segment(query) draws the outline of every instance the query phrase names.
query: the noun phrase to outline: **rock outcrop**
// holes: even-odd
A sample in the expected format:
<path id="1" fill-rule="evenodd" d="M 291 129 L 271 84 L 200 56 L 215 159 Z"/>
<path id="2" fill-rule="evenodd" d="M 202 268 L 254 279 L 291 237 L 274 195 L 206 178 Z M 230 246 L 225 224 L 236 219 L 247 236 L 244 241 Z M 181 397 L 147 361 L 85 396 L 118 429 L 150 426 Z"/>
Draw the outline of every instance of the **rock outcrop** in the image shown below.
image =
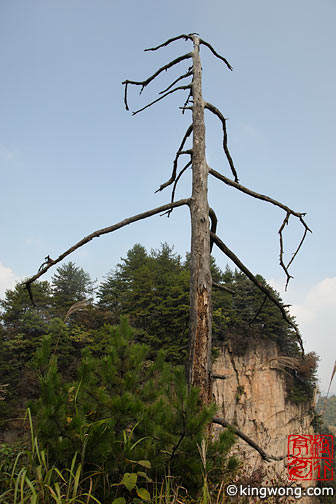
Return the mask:
<path id="1" fill-rule="evenodd" d="M 233 352 L 230 340 L 221 347 L 219 356 L 215 362 L 213 368 L 214 379 L 213 390 L 214 398 L 218 406 L 218 416 L 223 418 L 255 441 L 267 454 L 285 457 L 280 461 L 265 462 L 259 454 L 244 441 L 238 438 L 233 451 L 243 462 L 245 475 L 253 479 L 253 475 L 259 475 L 262 479 L 262 484 L 289 485 L 287 469 L 287 449 L 288 435 L 295 434 L 315 434 L 311 423 L 313 419 L 313 400 L 296 404 L 287 399 L 286 374 L 276 343 L 268 339 L 260 340 L 255 339 L 247 343 L 245 348 L 241 348 L 237 356 L 237 351 Z M 306 498 L 299 501 L 303 504 L 311 504 L 317 502 L 312 498 Z M 301 482 L 302 486 L 314 486 L 314 481 L 309 482 Z M 222 428 L 217 426 L 215 431 Z M 292 502 L 288 499 L 283 502 Z"/>

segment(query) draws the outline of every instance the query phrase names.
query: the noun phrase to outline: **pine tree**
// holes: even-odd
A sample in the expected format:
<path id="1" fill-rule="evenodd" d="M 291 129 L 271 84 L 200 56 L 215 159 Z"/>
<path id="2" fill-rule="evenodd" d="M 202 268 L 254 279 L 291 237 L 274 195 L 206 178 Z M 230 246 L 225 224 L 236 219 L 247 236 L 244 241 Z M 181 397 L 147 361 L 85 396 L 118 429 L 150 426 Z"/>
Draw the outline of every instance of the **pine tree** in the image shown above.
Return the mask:
<path id="1" fill-rule="evenodd" d="M 24 283 L 17 283 L 13 290 L 8 289 L 5 293 L 4 299 L 0 300 L 0 306 L 2 310 L 0 319 L 6 329 L 32 335 L 43 334 L 46 328 L 46 323 L 49 318 L 49 311 L 51 304 L 51 287 L 48 281 L 35 282 L 32 290 L 38 306 L 33 306 Z"/>
<path id="2" fill-rule="evenodd" d="M 50 355 L 50 338 L 46 338 L 36 357 L 36 366 L 40 375 L 41 397 L 33 405 L 38 428 L 38 436 L 43 446 L 48 448 L 50 462 L 63 466 L 71 463 L 75 450 L 81 455 L 84 471 L 96 472 L 99 466 L 102 480 L 118 483 L 125 472 L 131 472 L 137 463 L 152 468 L 150 475 L 160 480 L 168 471 L 192 491 L 197 489 L 201 483 L 201 461 L 197 447 L 201 442 L 205 429 L 215 412 L 215 404 L 201 408 L 197 390 L 187 385 L 182 367 L 172 367 L 166 363 L 164 353 L 160 351 L 155 361 L 148 360 L 148 346 L 134 342 L 134 332 L 129 326 L 126 318 L 122 318 L 119 328 L 106 326 L 101 331 L 111 344 L 102 357 L 96 358 L 85 348 L 77 378 L 74 382 L 64 382 L 57 369 L 56 355 Z M 224 458 L 233 442 L 233 435 L 226 431 L 219 440 L 209 445 L 209 466 L 217 477 L 225 470 L 227 462 Z M 111 485 L 106 491 L 105 498 L 112 497 L 115 487 Z M 100 483 L 101 492 L 104 485 Z"/>
<path id="3" fill-rule="evenodd" d="M 185 363 L 187 343 L 189 312 L 189 271 L 182 262 L 180 257 L 175 255 L 172 248 L 164 243 L 159 250 L 152 250 L 149 255 L 141 245 L 137 244 L 127 253 L 127 256 L 105 280 L 99 287 L 97 295 L 99 300 L 98 306 L 111 310 L 113 321 L 118 322 L 121 314 L 128 314 L 133 327 L 138 329 L 138 339 L 148 343 L 154 351 L 164 348 L 168 353 L 169 360 L 181 363 Z"/>
<path id="4" fill-rule="evenodd" d="M 77 266 L 71 261 L 57 268 L 56 272 L 53 276 L 51 281 L 53 296 L 53 302 L 56 314 L 63 314 L 63 316 L 72 304 L 93 296 L 93 283 L 91 280 L 90 275 L 81 268 Z"/>

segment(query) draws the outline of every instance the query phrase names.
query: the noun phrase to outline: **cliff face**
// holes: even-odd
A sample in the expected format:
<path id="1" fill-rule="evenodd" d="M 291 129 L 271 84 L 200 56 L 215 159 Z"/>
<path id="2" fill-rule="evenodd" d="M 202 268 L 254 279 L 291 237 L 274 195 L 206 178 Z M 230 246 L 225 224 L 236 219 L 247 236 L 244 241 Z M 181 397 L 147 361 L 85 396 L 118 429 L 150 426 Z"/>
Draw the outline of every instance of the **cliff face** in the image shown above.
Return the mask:
<path id="1" fill-rule="evenodd" d="M 281 365 L 277 346 L 275 342 L 269 340 L 255 341 L 246 342 L 246 348 L 241 348 L 239 355 L 233 351 L 230 342 L 225 343 L 220 350 L 220 354 L 213 366 L 213 375 L 221 375 L 226 378 L 215 378 L 213 386 L 214 399 L 219 407 L 217 415 L 236 426 L 245 434 L 254 440 L 268 454 L 275 456 L 282 456 L 287 454 L 287 440 L 289 434 L 315 434 L 311 425 L 312 417 L 312 402 L 296 404 L 289 401 L 286 397 L 285 371 Z M 267 481 L 275 480 L 274 485 L 288 485 L 287 460 L 265 462 L 257 452 L 242 440 L 238 438 L 233 451 L 244 463 L 244 475 L 249 476 L 256 473 L 262 474 L 263 485 Z M 299 502 L 310 504 L 316 501 L 311 498 Z M 313 486 L 315 482 L 307 482 L 309 486 Z"/>

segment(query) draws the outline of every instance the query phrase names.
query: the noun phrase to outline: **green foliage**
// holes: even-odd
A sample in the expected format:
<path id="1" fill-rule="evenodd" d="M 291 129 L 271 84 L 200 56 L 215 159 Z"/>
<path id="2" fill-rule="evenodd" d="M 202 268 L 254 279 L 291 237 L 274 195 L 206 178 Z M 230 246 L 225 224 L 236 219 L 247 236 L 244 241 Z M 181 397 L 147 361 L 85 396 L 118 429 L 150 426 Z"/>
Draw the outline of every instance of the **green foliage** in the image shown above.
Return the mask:
<path id="1" fill-rule="evenodd" d="M 319 358 L 313 351 L 305 355 L 304 359 L 297 359 L 297 363 L 291 375 L 287 372 L 286 376 L 287 392 L 288 399 L 296 403 L 301 403 L 313 399 L 317 384 L 317 366 Z"/>
<path id="2" fill-rule="evenodd" d="M 167 351 L 168 359 L 182 364 L 186 357 L 189 310 L 189 272 L 180 259 L 167 244 L 163 244 L 160 250 L 152 250 L 149 255 L 141 245 L 136 244 L 122 261 L 100 286 L 97 293 L 98 300 L 98 306 L 113 313 L 113 319 L 116 324 L 119 320 L 121 314 L 127 314 L 130 318 L 131 323 L 138 331 L 138 338 L 150 345 L 154 353 L 163 348 Z"/>
<path id="3" fill-rule="evenodd" d="M 0 476 L 1 474 L 0 483 L 0 490 L 5 488 L 5 475 L 9 473 L 14 465 L 17 458 L 21 453 L 23 448 L 21 443 L 14 443 L 10 444 L 2 443 L 0 446 Z"/>
<path id="4" fill-rule="evenodd" d="M 55 314 L 64 316 L 66 312 L 70 307 L 72 305 L 77 302 L 92 296 L 94 291 L 92 282 L 88 273 L 86 273 L 81 267 L 76 267 L 74 263 L 70 261 L 57 269 L 52 278 L 52 282 L 53 302 Z"/>
<path id="5" fill-rule="evenodd" d="M 0 316 L 1 325 L 0 336 L 0 384 L 8 384 L 6 391 L 5 401 L 0 401 L 0 418 L 3 419 L 17 416 L 19 398 L 30 397 L 34 394 L 36 379 L 27 365 L 33 356 L 42 336 L 46 332 L 48 325 L 51 289 L 48 282 L 37 282 L 32 288 L 33 294 L 39 305 L 34 307 L 23 284 L 17 284 L 13 290 L 7 290 L 4 299 L 0 301 L 2 312 Z"/>
<path id="6" fill-rule="evenodd" d="M 138 329 L 138 339 L 149 344 L 155 353 L 160 347 L 167 350 L 169 360 L 179 363 L 184 363 L 186 356 L 189 317 L 189 274 L 190 256 L 183 262 L 166 243 L 162 245 L 161 249 L 148 254 L 142 245 L 136 244 L 122 261 L 98 288 L 98 306 L 111 312 L 112 320 L 117 323 L 121 314 L 129 314 L 132 325 Z M 283 355 L 297 357 L 300 353 L 295 337 L 283 319 L 281 313 L 245 275 L 237 271 L 232 271 L 227 267 L 223 273 L 211 258 L 211 271 L 214 282 L 225 284 L 233 291 L 234 295 L 214 288 L 212 293 L 213 317 L 213 340 L 215 346 L 230 338 L 238 354 L 246 347 L 243 340 L 250 337 L 269 338 L 276 341 Z M 267 285 L 262 276 L 256 276 L 262 284 Z M 281 300 L 277 292 L 267 286 L 279 300 Z"/>
<path id="7" fill-rule="evenodd" d="M 147 473 L 151 468 L 150 462 L 144 460 L 132 461 L 132 472 L 125 472 L 119 482 L 109 482 L 110 486 L 125 495 L 113 498 L 108 497 L 101 500 L 97 498 L 97 481 L 101 475 L 100 469 L 89 472 L 85 472 L 76 452 L 72 458 L 69 466 L 63 467 L 53 465 L 34 432 L 30 411 L 28 411 L 31 439 L 29 446 L 23 447 L 20 452 L 12 453 L 6 448 L 0 448 L 0 453 L 5 457 L 5 461 L 0 468 L 0 503 L 5 504 L 22 504 L 26 503 L 37 504 L 112 504 L 142 503 L 165 504 L 184 503 L 205 504 L 210 501 L 210 490 L 212 490 L 214 499 L 219 503 L 223 486 L 219 485 L 219 491 L 213 491 L 207 471 L 207 455 L 206 450 L 200 451 L 203 478 L 202 487 L 197 499 L 192 498 L 188 493 L 186 488 L 180 486 L 174 477 L 166 475 L 161 482 L 151 480 Z M 129 442 L 133 438 L 131 432 Z M 206 445 L 203 440 L 202 449 Z"/>
<path id="8" fill-rule="evenodd" d="M 104 314 L 98 315 L 98 310 L 88 306 L 85 314 L 76 312 L 68 319 L 66 325 L 60 318 L 55 318 L 57 314 L 64 316 L 72 302 L 82 299 L 92 293 L 92 285 L 89 275 L 72 263 L 68 263 L 58 269 L 52 280 L 51 286 L 48 282 L 35 282 L 32 286 L 32 293 L 37 306 L 33 306 L 24 283 L 17 284 L 13 290 L 7 290 L 4 299 L 0 301 L 1 312 L 0 319 L 0 383 L 8 384 L 6 392 L 6 402 L 0 400 L 0 416 L 3 423 L 8 418 L 14 418 L 20 415 L 25 408 L 25 400 L 36 396 L 38 389 L 38 382 L 31 368 L 31 361 L 44 335 L 49 335 L 51 339 L 51 345 L 53 349 L 58 348 L 58 363 L 62 373 L 69 377 L 74 374 L 80 354 L 80 349 L 93 341 L 93 334 L 97 326 L 99 327 L 107 320 Z"/>
<path id="9" fill-rule="evenodd" d="M 121 492 L 125 488 L 131 496 L 137 496 L 142 500 L 147 502 L 152 500 L 150 494 L 147 489 L 143 487 L 139 487 L 139 483 L 151 483 L 153 482 L 146 472 L 144 472 L 143 467 L 147 469 L 151 469 L 151 462 L 143 460 L 137 461 L 132 461 L 133 467 L 143 469 L 131 473 L 125 472 L 119 484 L 117 483 L 113 485 L 121 487 Z M 125 504 L 126 502 L 125 497 L 121 497 L 119 496 L 113 500 L 113 504 Z M 136 446 L 135 442 L 132 447 Z"/>
<path id="10" fill-rule="evenodd" d="M 318 413 L 323 413 L 323 420 L 326 425 L 336 427 L 336 395 L 333 395 L 328 398 L 324 396 L 319 396 L 316 408 Z"/>
<path id="11" fill-rule="evenodd" d="M 149 253 L 140 245 L 135 245 L 99 287 L 97 305 L 90 304 L 72 305 L 92 295 L 92 284 L 88 275 L 71 262 L 58 269 L 50 284 L 44 281 L 32 286 L 38 309 L 32 306 L 27 293 L 22 284 L 7 293 L 1 304 L 2 309 L 0 331 L 0 383 L 8 384 L 4 401 L 0 401 L 0 413 L 3 419 L 18 416 L 18 405 L 24 409 L 26 398 L 35 398 L 33 407 L 40 440 L 38 451 L 48 461 L 41 479 L 50 478 L 50 487 L 63 495 L 72 486 L 78 470 L 81 474 L 78 495 L 90 491 L 96 498 L 110 503 L 145 502 L 149 495 L 158 502 L 170 502 L 170 481 L 177 485 L 182 484 L 194 495 L 203 487 L 202 502 L 207 502 L 212 483 L 229 477 L 238 463 L 225 457 L 233 442 L 233 434 L 225 430 L 218 440 L 203 448 L 202 441 L 207 424 L 214 414 L 214 406 L 200 409 L 197 390 L 187 388 L 182 367 L 186 358 L 189 315 L 189 257 L 184 262 L 165 244 Z M 212 258 L 211 267 L 213 280 L 231 287 L 235 295 L 214 288 L 212 297 L 213 311 L 213 341 L 218 346 L 230 339 L 232 349 L 239 354 L 246 348 L 248 338 L 276 340 L 282 355 L 298 360 L 296 366 L 285 368 L 289 399 L 299 402 L 310 396 L 315 385 L 316 355 L 302 361 L 295 338 L 284 322 L 280 313 L 244 275 L 228 268 L 223 273 Z M 25 488 L 27 497 L 40 490 L 39 462 L 31 466 L 31 455 L 20 455 L 10 485 Z M 7 453 L 4 447 L 3 475 L 14 462 L 19 452 Z M 133 330 L 122 317 L 121 325 L 116 327 L 123 315 L 129 316 Z M 45 493 L 43 502 L 48 503 L 51 497 Z"/>
<path id="12" fill-rule="evenodd" d="M 244 347 L 239 334 L 245 334 L 245 338 L 251 338 L 251 335 L 263 339 L 271 339 L 277 342 L 283 354 L 289 356 L 299 356 L 299 348 L 294 336 L 283 319 L 280 311 L 243 273 L 236 271 L 232 272 L 226 269 L 226 283 L 234 292 L 228 303 L 228 298 L 229 294 L 224 293 L 225 299 L 222 294 L 222 303 L 220 307 L 222 316 L 227 320 L 225 331 L 216 333 L 219 341 L 231 334 L 235 350 L 238 354 Z M 267 284 L 263 277 L 257 274 L 258 281 L 269 289 L 278 300 L 281 301 L 278 293 Z"/>
<path id="13" fill-rule="evenodd" d="M 26 448 L 20 452 L 7 468 L 0 467 L 0 502 L 4 504 L 22 504 L 26 503 L 37 504 L 50 504 L 54 503 L 61 504 L 94 504 L 92 503 L 101 504 L 99 500 L 92 494 L 92 476 L 83 476 L 81 463 L 77 462 L 77 453 L 73 456 L 70 466 L 65 468 L 60 469 L 50 464 L 46 452 L 40 446 L 37 439 L 34 435 L 29 409 L 28 411 L 31 430 L 31 445 L 30 450 Z M 91 484 L 88 485 L 88 479 Z"/>
<path id="14" fill-rule="evenodd" d="M 44 335 L 49 335 L 52 352 L 57 348 L 58 372 L 68 380 L 74 380 L 83 349 L 89 348 L 94 357 L 102 357 L 110 344 L 110 336 L 107 331 L 100 329 L 106 324 L 118 324 L 121 315 L 127 315 L 136 331 L 135 340 L 148 346 L 148 359 L 154 360 L 160 350 L 165 350 L 168 361 L 181 365 L 186 362 L 188 344 L 190 259 L 188 255 L 183 262 L 166 243 L 158 250 L 153 250 L 149 253 L 137 243 L 100 285 L 97 294 L 98 302 L 95 306 L 88 298 L 92 293 L 92 283 L 88 274 L 71 262 L 61 266 L 53 277 L 51 285 L 47 282 L 36 282 L 32 287 L 37 308 L 32 305 L 27 292 L 22 283 L 7 293 L 1 302 L 0 347 L 0 383 L 8 383 L 6 402 L 0 401 L 0 414 L 3 419 L 12 418 L 19 414 L 18 407 L 24 409 L 26 398 L 36 397 L 37 382 L 30 363 L 36 349 L 40 344 Z M 228 268 L 222 273 L 212 257 L 210 265 L 214 282 L 225 284 L 234 291 L 234 295 L 215 288 L 212 293 L 213 317 L 213 359 L 222 344 L 229 340 L 233 351 L 238 354 L 244 351 L 250 339 L 271 339 L 276 341 L 281 354 L 293 358 L 300 358 L 300 352 L 294 335 L 283 320 L 280 312 L 243 274 Z M 310 374 L 299 370 L 286 369 L 289 397 L 296 402 L 311 396 L 315 383 L 314 370 L 311 366 Z M 19 404 L 17 396 L 24 398 Z M 266 283 L 262 277 L 258 277 L 261 282 Z"/>
<path id="15" fill-rule="evenodd" d="M 196 491 L 200 485 L 201 463 L 197 448 L 203 437 L 207 425 L 215 413 L 215 405 L 200 408 L 197 389 L 187 387 L 183 369 L 166 364 L 163 352 L 159 352 L 155 361 L 148 360 L 149 349 L 146 345 L 134 342 L 134 332 L 128 324 L 127 319 L 123 318 L 119 327 L 106 326 L 100 330 L 111 342 L 105 354 L 96 358 L 88 349 L 84 349 L 77 379 L 71 383 L 62 381 L 57 369 L 56 355 L 50 355 L 50 338 L 46 338 L 36 357 L 36 366 L 39 371 L 41 387 L 41 398 L 32 405 L 38 427 L 38 435 L 43 445 L 48 451 L 50 461 L 61 467 L 69 466 L 74 453 L 79 452 L 84 470 L 91 472 L 99 466 L 99 475 L 96 479 L 98 497 L 102 498 L 101 489 L 105 488 L 104 497 L 116 498 L 127 495 L 126 474 L 137 476 L 137 481 L 143 479 L 148 485 L 151 478 L 161 480 L 168 471 L 177 478 L 192 491 Z M 216 441 L 209 445 L 209 470 L 218 478 L 225 468 L 225 455 L 233 443 L 233 435 L 227 431 Z M 137 493 L 143 486 L 137 486 L 133 489 Z M 152 468 L 150 477 L 145 471 Z"/>
<path id="16" fill-rule="evenodd" d="M 46 328 L 51 301 L 51 286 L 46 280 L 41 282 L 35 282 L 32 286 L 32 291 L 37 307 L 33 306 L 29 296 L 28 292 L 23 283 L 18 283 L 13 290 L 7 290 L 4 299 L 0 301 L 0 306 L 2 310 L 1 317 L 2 322 L 9 333 L 16 332 L 27 335 L 31 338 L 43 334 Z"/>

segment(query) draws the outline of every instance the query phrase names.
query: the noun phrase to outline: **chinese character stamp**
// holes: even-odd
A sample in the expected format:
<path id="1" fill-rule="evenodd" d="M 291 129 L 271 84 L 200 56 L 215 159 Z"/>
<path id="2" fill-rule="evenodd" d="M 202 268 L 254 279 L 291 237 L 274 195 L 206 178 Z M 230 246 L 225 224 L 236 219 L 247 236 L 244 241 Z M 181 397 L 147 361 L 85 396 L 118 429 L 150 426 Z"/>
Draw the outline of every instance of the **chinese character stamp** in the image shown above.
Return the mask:
<path id="1" fill-rule="evenodd" d="M 333 435 L 317 435 L 288 435 L 288 474 L 290 480 L 322 480 L 327 481 L 333 479 Z"/>

